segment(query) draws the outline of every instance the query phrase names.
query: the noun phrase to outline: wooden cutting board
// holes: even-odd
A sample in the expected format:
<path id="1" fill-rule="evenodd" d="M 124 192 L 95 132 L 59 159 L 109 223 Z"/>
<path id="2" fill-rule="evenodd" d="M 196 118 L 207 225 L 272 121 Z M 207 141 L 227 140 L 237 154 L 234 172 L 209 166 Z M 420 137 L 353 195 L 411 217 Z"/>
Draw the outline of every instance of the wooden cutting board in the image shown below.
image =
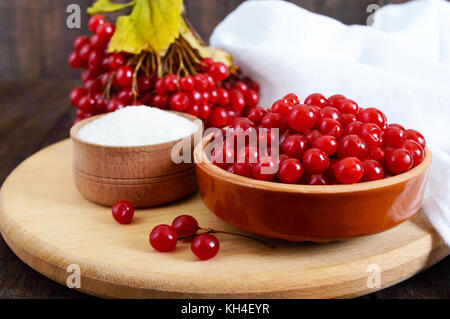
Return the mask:
<path id="1" fill-rule="evenodd" d="M 131 225 L 120 225 L 112 218 L 110 208 L 98 206 L 87 201 L 76 191 L 72 181 L 71 161 L 72 145 L 68 139 L 42 150 L 25 161 L 8 177 L 1 190 L 0 196 L 0 229 L 4 238 L 13 251 L 26 263 L 44 275 L 65 285 L 69 276 L 73 284 L 73 269 L 67 266 L 74 264 L 80 268 L 81 282 L 80 291 L 101 297 L 148 298 L 329 298 L 360 296 L 397 283 L 432 265 L 447 255 L 448 250 L 420 212 L 410 220 L 386 232 L 353 240 L 324 244 L 296 243 L 274 240 L 275 248 L 269 248 L 255 241 L 228 235 L 218 235 L 221 246 L 219 254 L 209 261 L 198 261 L 192 254 L 188 243 L 180 243 L 173 253 L 157 253 L 149 246 L 148 235 L 153 226 L 163 223 L 169 223 L 179 214 L 190 214 L 197 217 L 201 226 L 231 231 L 240 231 L 221 221 L 206 209 L 198 195 L 171 205 L 137 211 Z"/>

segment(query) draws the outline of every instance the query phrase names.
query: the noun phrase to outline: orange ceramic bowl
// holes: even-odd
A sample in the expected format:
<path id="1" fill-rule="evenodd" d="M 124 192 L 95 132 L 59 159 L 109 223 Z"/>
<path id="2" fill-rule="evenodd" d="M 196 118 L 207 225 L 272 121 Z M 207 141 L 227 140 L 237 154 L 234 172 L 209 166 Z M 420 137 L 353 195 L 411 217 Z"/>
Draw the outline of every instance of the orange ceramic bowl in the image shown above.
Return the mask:
<path id="1" fill-rule="evenodd" d="M 303 241 L 328 242 L 334 240 L 350 238 L 377 233 L 393 227 L 413 216 L 421 206 L 427 178 L 427 173 L 432 160 L 431 152 L 427 147 L 425 157 L 422 163 L 408 172 L 382 180 L 348 185 L 329 185 L 323 186 L 293 185 L 260 181 L 230 173 L 212 164 L 205 152 L 205 147 L 210 141 L 208 137 L 196 146 L 194 155 L 199 189 L 204 203 L 213 213 L 226 222 L 246 231 L 268 237 L 283 239 L 296 242 Z"/>

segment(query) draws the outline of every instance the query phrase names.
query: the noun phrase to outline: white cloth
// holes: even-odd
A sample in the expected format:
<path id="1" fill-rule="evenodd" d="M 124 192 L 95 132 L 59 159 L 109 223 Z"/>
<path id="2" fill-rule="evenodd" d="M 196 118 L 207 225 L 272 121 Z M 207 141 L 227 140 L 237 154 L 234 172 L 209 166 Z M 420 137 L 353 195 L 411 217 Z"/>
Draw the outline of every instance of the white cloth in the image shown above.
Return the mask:
<path id="1" fill-rule="evenodd" d="M 261 86 L 261 104 L 266 107 L 289 92 L 294 92 L 303 100 L 309 93 L 318 92 L 328 96 L 339 92 L 354 100 L 362 107 L 377 107 L 385 112 L 390 123 L 399 123 L 408 128 L 414 128 L 423 133 L 433 153 L 434 157 L 423 207 L 427 217 L 448 245 L 450 245 L 450 92 L 450 4 L 443 0 L 418 0 L 399 5 L 386 5 L 375 13 L 373 26 L 347 25 L 328 17 L 312 13 L 293 4 L 282 1 L 257 0 L 244 2 L 215 28 L 210 40 L 212 46 L 225 49 L 233 55 L 237 65 L 241 66 L 244 72 L 259 82 Z"/>

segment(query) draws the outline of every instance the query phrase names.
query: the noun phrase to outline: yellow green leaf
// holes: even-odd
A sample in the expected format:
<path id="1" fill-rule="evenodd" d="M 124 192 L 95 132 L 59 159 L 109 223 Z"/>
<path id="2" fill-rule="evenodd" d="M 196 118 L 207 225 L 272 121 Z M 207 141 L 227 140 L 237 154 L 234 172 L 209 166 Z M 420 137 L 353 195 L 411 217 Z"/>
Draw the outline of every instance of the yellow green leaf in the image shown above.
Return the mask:
<path id="1" fill-rule="evenodd" d="M 122 4 L 124 3 L 114 3 L 108 0 L 97 0 L 92 6 L 87 9 L 87 13 L 90 15 L 106 12 L 112 12 L 119 11 L 125 8 L 135 5 L 135 0 L 132 1 L 128 3 Z"/>
<path id="2" fill-rule="evenodd" d="M 181 22 L 182 0 L 136 0 L 136 3 L 130 15 L 119 17 L 116 23 L 116 30 L 111 40 L 109 47 L 109 52 L 118 51 L 123 51 L 135 54 L 138 54 L 144 50 L 150 51 L 152 49 L 162 56 L 171 44 L 179 35 Z"/>
<path id="3" fill-rule="evenodd" d="M 199 55 L 203 58 L 207 57 L 211 58 L 215 61 L 221 62 L 225 64 L 229 67 L 233 67 L 233 59 L 232 55 L 225 51 L 220 49 L 217 49 L 204 45 L 201 40 L 197 37 L 193 33 L 185 22 L 184 19 L 181 23 L 180 35 L 188 42 L 191 47 L 198 51 Z"/>

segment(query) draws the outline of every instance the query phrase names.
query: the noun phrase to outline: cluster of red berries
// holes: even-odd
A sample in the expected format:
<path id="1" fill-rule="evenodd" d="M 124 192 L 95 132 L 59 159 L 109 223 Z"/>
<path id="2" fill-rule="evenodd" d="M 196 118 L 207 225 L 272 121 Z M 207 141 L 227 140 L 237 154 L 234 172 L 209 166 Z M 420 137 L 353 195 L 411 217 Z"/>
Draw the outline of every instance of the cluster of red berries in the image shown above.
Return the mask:
<path id="1" fill-rule="evenodd" d="M 291 93 L 273 104 L 271 108 L 267 110 L 259 106 L 249 110 L 247 117 L 236 119 L 226 131 L 225 142 L 215 147 L 212 153 L 212 162 L 222 168 L 239 175 L 260 180 L 295 184 L 318 185 L 345 184 L 377 180 L 405 172 L 421 163 L 424 157 L 426 143 L 422 134 L 415 130 L 405 128 L 398 124 L 388 124 L 385 114 L 376 108 L 362 108 L 354 101 L 339 94 L 326 98 L 322 94 L 316 93 L 309 95 L 302 105 L 295 94 Z M 257 138 L 255 142 L 247 141 L 239 150 L 234 142 L 239 135 L 251 132 L 256 131 Z M 263 173 L 262 168 L 274 168 L 271 173 Z M 272 128 L 279 129 L 279 136 L 272 133 Z M 279 146 L 275 150 L 271 147 L 276 141 Z M 259 147 L 262 141 L 267 147 Z"/>
<path id="2" fill-rule="evenodd" d="M 159 78 L 154 70 L 140 70 L 135 74 L 135 69 L 129 65 L 134 56 L 126 53 L 107 53 L 109 42 L 115 31 L 115 25 L 110 23 L 101 15 L 94 15 L 89 19 L 88 28 L 93 34 L 89 36 L 78 36 L 74 42 L 74 51 L 69 55 L 68 62 L 72 68 L 83 68 L 81 78 L 84 86 L 73 89 L 70 94 L 71 103 L 77 107 L 77 116 L 75 122 L 97 114 L 111 112 L 129 105 L 146 105 L 188 113 L 203 119 L 207 126 L 221 127 L 228 125 L 251 108 L 257 106 L 259 99 L 259 85 L 249 78 L 238 75 L 231 75 L 227 66 L 220 62 L 215 62 L 209 58 L 205 58 L 199 66 L 199 73 L 181 77 L 175 74 L 171 73 Z"/>
<path id="3" fill-rule="evenodd" d="M 230 124 L 237 118 L 244 114 L 250 109 L 258 105 L 259 99 L 259 85 L 248 77 L 241 77 L 238 75 L 230 75 L 227 65 L 220 62 L 215 62 L 209 58 L 204 58 L 200 66 L 200 72 L 191 76 L 178 77 L 174 74 L 169 74 L 156 80 L 154 89 L 155 93 L 150 93 L 150 100 L 142 99 L 144 104 L 164 109 L 168 109 L 181 112 L 185 112 L 200 118 L 204 121 L 207 127 L 222 127 Z"/>
<path id="4" fill-rule="evenodd" d="M 151 245 L 157 252 L 168 252 L 174 250 L 179 240 L 183 240 L 187 241 L 192 240 L 191 245 L 191 250 L 195 256 L 201 260 L 207 260 L 213 258 L 218 252 L 220 247 L 218 239 L 213 235 L 209 233 L 196 234 L 200 228 L 196 219 L 189 215 L 182 215 L 177 217 L 173 220 L 172 225 L 161 224 L 154 227 L 150 234 L 149 239 Z"/>
<path id="5" fill-rule="evenodd" d="M 160 252 L 168 252 L 174 250 L 179 240 L 192 240 L 191 247 L 192 253 L 201 260 L 207 260 L 212 258 L 219 252 L 219 242 L 215 236 L 207 232 L 201 234 L 197 234 L 200 228 L 196 219 L 189 215 L 182 215 L 177 217 L 173 220 L 172 225 L 159 225 L 153 228 L 149 236 L 150 245 L 156 250 Z M 134 209 L 130 202 L 122 201 L 113 205 L 112 210 L 112 214 L 115 220 L 121 224 L 129 224 L 133 220 L 134 214 Z"/>

